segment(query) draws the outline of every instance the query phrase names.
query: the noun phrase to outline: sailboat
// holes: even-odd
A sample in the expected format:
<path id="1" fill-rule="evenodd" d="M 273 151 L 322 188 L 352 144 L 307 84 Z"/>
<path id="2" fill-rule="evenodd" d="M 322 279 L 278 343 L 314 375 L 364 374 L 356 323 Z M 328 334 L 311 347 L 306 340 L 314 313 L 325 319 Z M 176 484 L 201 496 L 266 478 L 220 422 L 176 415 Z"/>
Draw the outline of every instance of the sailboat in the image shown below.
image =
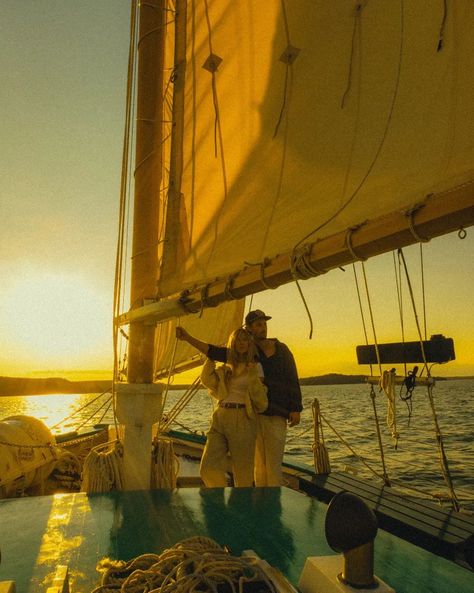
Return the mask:
<path id="1" fill-rule="evenodd" d="M 467 3 L 366 1 L 339 2 L 270 0 L 261 4 L 245 0 L 149 0 L 131 3 L 131 44 L 115 291 L 115 400 L 124 468 L 122 490 L 99 494 L 76 494 L 4 501 L 0 504 L 3 563 L 24 591 L 39 591 L 53 585 L 55 566 L 68 565 L 74 591 L 93 587 L 95 565 L 103 554 L 120 559 L 162 549 L 192 535 L 209 535 L 238 553 L 251 548 L 281 571 L 288 591 L 298 585 L 310 593 L 300 577 L 306 557 L 331 553 L 323 534 L 328 500 L 356 482 L 349 480 L 331 488 L 295 467 L 288 474 L 298 488 L 206 490 L 196 488 L 150 489 L 150 455 L 154 427 L 161 416 L 163 385 L 156 381 L 178 367 L 198 363 L 192 353 L 173 340 L 177 322 L 219 344 L 243 321 L 244 297 L 291 282 L 298 282 L 374 256 L 466 228 L 474 223 L 474 161 L 473 8 Z M 461 554 L 462 567 L 438 555 L 441 549 L 428 551 L 420 547 L 432 525 L 419 532 L 419 545 L 412 545 L 415 520 L 398 523 L 397 535 L 379 530 L 375 559 L 375 572 L 398 591 L 471 591 L 473 535 L 465 537 L 452 555 Z M 123 311 L 128 176 L 136 73 L 136 149 L 134 159 L 134 213 L 129 308 Z M 127 327 L 127 369 L 120 369 L 118 343 Z M 431 519 L 462 531 L 455 512 Z M 375 508 L 385 505 L 388 497 L 374 502 Z M 332 550 L 342 547 L 329 538 Z"/>

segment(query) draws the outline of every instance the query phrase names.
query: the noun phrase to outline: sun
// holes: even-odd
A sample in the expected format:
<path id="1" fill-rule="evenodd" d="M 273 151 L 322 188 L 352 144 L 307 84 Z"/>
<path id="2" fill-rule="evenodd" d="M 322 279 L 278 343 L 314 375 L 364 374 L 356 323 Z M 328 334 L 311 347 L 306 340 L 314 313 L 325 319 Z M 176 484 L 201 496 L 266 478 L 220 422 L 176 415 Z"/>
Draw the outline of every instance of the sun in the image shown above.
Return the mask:
<path id="1" fill-rule="evenodd" d="M 107 295 L 101 293 L 81 276 L 73 274 L 47 272 L 43 273 L 33 272 L 15 279 L 4 291 L 0 323 L 2 327 L 2 342 L 8 341 L 14 351 L 27 359 L 35 360 L 37 365 L 46 365 L 42 368 L 75 368 L 83 364 L 92 364 L 95 355 L 103 352 L 111 342 L 112 311 L 111 298 Z"/>

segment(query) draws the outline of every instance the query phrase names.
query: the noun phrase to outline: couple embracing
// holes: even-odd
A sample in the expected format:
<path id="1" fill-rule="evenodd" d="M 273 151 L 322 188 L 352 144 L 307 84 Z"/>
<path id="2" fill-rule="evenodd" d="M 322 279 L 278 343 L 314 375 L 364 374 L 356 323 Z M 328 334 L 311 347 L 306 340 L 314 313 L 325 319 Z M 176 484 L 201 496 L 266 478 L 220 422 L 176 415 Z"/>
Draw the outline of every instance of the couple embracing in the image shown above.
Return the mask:
<path id="1" fill-rule="evenodd" d="M 272 319 L 260 310 L 248 312 L 245 321 L 245 328 L 239 328 L 231 334 L 226 348 L 208 344 L 192 336 L 181 327 L 176 330 L 177 338 L 186 341 L 208 357 L 201 373 L 202 382 L 220 403 L 214 413 L 201 463 L 201 477 L 207 487 L 222 487 L 226 485 L 227 453 L 230 452 L 235 487 L 262 486 L 280 486 L 282 482 L 282 464 L 287 427 L 299 424 L 302 407 L 300 387 L 294 358 L 286 345 L 275 339 L 267 338 L 267 320 Z M 215 361 L 225 363 L 216 369 Z"/>

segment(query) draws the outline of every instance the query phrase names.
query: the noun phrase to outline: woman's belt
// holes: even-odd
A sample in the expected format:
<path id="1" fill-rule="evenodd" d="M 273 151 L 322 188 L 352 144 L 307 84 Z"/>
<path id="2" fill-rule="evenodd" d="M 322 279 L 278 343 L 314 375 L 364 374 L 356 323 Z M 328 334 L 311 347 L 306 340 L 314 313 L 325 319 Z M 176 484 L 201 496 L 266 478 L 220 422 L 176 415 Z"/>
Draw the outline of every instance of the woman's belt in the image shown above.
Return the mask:
<path id="1" fill-rule="evenodd" d="M 219 402 L 219 407 L 235 409 L 245 408 L 245 404 L 244 403 L 224 402 L 220 401 L 222 402 Z"/>

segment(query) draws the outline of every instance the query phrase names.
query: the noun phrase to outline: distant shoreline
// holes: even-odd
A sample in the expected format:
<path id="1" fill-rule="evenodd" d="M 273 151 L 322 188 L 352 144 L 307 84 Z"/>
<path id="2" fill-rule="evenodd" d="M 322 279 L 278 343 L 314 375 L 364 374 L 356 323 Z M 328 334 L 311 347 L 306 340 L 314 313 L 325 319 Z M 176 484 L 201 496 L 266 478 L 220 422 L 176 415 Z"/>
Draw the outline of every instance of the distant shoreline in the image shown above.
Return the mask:
<path id="1" fill-rule="evenodd" d="M 111 390 L 111 380 L 70 381 L 62 378 L 28 378 L 0 376 L 0 397 L 11 396 L 41 395 L 103 393 Z M 321 385 L 365 384 L 367 375 L 350 375 L 333 373 L 299 379 L 302 386 Z M 456 377 L 436 377 L 436 381 L 455 380 L 467 380 L 474 379 L 474 376 L 458 376 Z M 188 385 L 171 384 L 169 390 L 179 390 L 186 389 Z"/>

